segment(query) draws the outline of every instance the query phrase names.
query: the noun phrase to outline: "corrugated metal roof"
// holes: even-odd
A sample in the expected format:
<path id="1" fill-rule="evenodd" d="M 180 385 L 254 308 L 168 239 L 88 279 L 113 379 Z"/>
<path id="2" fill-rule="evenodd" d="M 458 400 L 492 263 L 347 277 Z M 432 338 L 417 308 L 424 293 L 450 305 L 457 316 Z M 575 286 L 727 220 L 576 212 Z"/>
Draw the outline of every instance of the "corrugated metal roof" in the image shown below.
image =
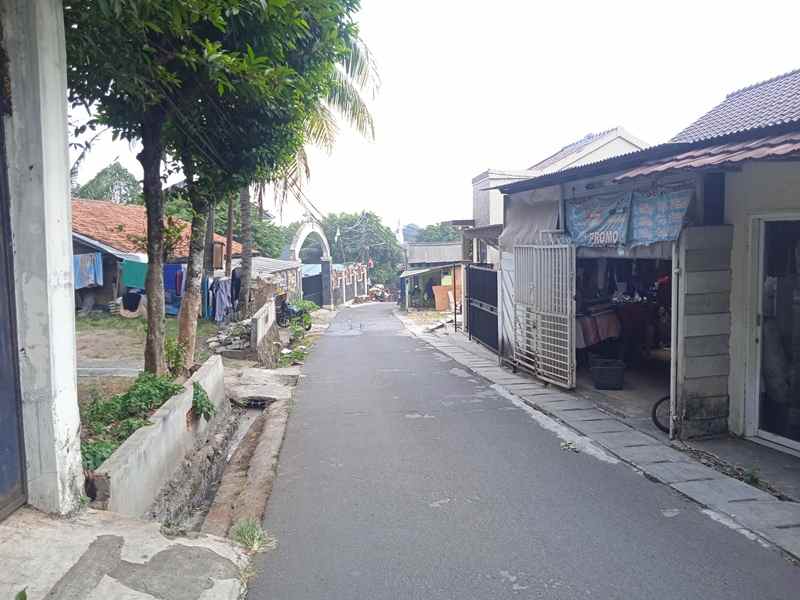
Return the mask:
<path id="1" fill-rule="evenodd" d="M 619 181 L 639 177 L 678 171 L 686 171 L 733 166 L 745 161 L 796 158 L 800 158 L 800 132 L 792 132 L 779 135 L 768 136 L 746 141 L 732 142 L 691 150 L 671 157 L 646 162 L 616 177 L 614 181 Z"/>
<path id="2" fill-rule="evenodd" d="M 300 269 L 301 265 L 300 261 L 290 261 L 258 256 L 252 257 L 252 273 L 255 277 L 288 270 Z M 241 266 L 241 259 L 235 259 L 231 262 L 234 268 Z"/>
<path id="3" fill-rule="evenodd" d="M 672 138 L 672 142 L 693 142 L 781 124 L 800 122 L 800 69 L 799 69 L 750 86 L 729 94 L 724 101 Z"/>

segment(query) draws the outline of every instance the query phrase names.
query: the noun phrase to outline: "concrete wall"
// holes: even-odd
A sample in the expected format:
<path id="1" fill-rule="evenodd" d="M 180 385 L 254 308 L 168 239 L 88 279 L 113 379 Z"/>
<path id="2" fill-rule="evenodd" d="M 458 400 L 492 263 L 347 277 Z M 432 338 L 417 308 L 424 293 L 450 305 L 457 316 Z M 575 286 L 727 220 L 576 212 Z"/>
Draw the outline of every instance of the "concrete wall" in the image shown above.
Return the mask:
<path id="1" fill-rule="evenodd" d="M 731 299 L 731 371 L 729 377 L 730 401 L 730 430 L 738 434 L 755 435 L 755 420 L 748 417 L 753 414 L 753 405 L 747 410 L 748 402 L 754 402 L 754 384 L 758 375 L 750 356 L 755 353 L 754 328 L 757 309 L 755 305 L 755 268 L 757 264 L 757 249 L 751 248 L 751 229 L 752 217 L 781 214 L 786 216 L 795 215 L 800 221 L 800 165 L 796 162 L 766 162 L 745 164 L 740 172 L 728 173 L 726 177 L 726 203 L 725 214 L 726 222 L 734 226 L 733 250 L 732 254 L 733 276 Z"/>
<path id="2" fill-rule="evenodd" d="M 63 514 L 78 509 L 83 487 L 83 475 L 80 452 L 80 426 L 77 400 L 70 191 L 67 140 L 66 71 L 62 4 L 60 0 L 1 0 L 4 49 L 8 55 L 12 113 L 3 117 L 5 126 L 16 293 L 19 354 L 28 495 L 29 504 L 44 511 Z"/>
<path id="3" fill-rule="evenodd" d="M 680 271 L 678 308 L 679 314 L 677 348 L 677 410 L 680 421 L 680 437 L 686 438 L 723 433 L 728 429 L 729 402 L 728 377 L 731 370 L 729 353 L 731 269 L 731 250 L 733 230 L 730 226 L 690 227 L 681 232 L 679 259 Z"/>
<path id="4" fill-rule="evenodd" d="M 464 257 L 463 243 L 459 240 L 455 242 L 423 243 L 413 243 L 407 245 L 407 262 L 409 266 L 422 264 L 453 263 L 462 261 Z"/>
<path id="5" fill-rule="evenodd" d="M 163 487 L 171 480 L 180 467 L 187 455 L 206 444 L 210 433 L 220 421 L 229 419 L 231 409 L 225 393 L 224 380 L 224 370 L 221 357 L 213 356 L 205 362 L 184 386 L 185 390 L 167 401 L 150 419 L 152 425 L 139 429 L 118 448 L 95 472 L 96 496 L 95 503 L 97 507 L 133 517 L 141 517 L 146 515 Z M 209 422 L 192 414 L 193 382 L 200 383 L 216 408 L 216 413 Z"/>

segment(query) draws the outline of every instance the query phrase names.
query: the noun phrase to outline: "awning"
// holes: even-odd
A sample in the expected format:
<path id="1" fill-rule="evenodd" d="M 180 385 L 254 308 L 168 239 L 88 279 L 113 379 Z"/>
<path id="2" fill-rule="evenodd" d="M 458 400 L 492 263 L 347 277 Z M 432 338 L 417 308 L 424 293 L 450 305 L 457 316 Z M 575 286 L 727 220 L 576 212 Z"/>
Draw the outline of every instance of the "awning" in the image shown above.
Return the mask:
<path id="1" fill-rule="evenodd" d="M 435 271 L 452 268 L 452 264 L 438 266 L 414 269 L 409 269 L 401 273 L 400 276 L 401 279 L 419 275 Z"/>
<path id="2" fill-rule="evenodd" d="M 464 239 L 476 239 L 484 241 L 493 246 L 499 246 L 499 237 L 503 230 L 503 224 L 495 224 L 491 225 L 467 229 L 462 232 Z"/>
<path id="3" fill-rule="evenodd" d="M 681 153 L 670 157 L 650 161 L 627 171 L 616 177 L 614 181 L 623 181 L 639 177 L 684 171 L 733 168 L 744 162 L 753 160 L 800 159 L 800 131 L 778 135 L 769 136 L 747 141 L 714 145 Z"/>

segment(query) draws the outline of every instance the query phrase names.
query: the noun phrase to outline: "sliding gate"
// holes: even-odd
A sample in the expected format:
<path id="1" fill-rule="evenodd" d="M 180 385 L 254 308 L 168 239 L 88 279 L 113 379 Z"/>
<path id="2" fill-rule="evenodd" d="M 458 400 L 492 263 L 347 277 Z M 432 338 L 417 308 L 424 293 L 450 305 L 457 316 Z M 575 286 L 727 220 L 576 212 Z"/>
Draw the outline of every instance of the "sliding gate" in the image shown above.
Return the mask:
<path id="1" fill-rule="evenodd" d="M 514 356 L 517 366 L 531 372 L 541 379 L 568 389 L 575 388 L 575 247 L 566 243 L 555 243 L 548 245 L 518 246 L 514 248 L 515 292 Z"/>
<path id="2" fill-rule="evenodd" d="M 474 338 L 496 352 L 499 350 L 498 333 L 498 272 L 491 268 L 475 265 L 467 265 L 467 323 L 470 339 Z"/>

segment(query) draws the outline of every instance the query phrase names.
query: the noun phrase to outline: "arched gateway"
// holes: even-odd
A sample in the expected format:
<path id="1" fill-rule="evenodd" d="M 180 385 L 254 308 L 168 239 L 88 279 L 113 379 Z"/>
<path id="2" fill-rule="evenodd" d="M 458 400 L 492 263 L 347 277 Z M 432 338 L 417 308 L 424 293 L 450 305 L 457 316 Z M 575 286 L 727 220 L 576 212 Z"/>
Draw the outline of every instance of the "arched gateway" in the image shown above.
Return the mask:
<path id="1" fill-rule="evenodd" d="M 289 260 L 300 261 L 300 252 L 306 240 L 309 236 L 314 235 L 318 237 L 321 243 L 322 248 L 321 267 L 321 286 L 322 306 L 326 308 L 332 308 L 331 265 L 331 250 L 326 236 L 322 227 L 316 221 L 306 221 L 299 227 L 292 240 L 289 246 L 284 252 L 284 258 Z"/>

